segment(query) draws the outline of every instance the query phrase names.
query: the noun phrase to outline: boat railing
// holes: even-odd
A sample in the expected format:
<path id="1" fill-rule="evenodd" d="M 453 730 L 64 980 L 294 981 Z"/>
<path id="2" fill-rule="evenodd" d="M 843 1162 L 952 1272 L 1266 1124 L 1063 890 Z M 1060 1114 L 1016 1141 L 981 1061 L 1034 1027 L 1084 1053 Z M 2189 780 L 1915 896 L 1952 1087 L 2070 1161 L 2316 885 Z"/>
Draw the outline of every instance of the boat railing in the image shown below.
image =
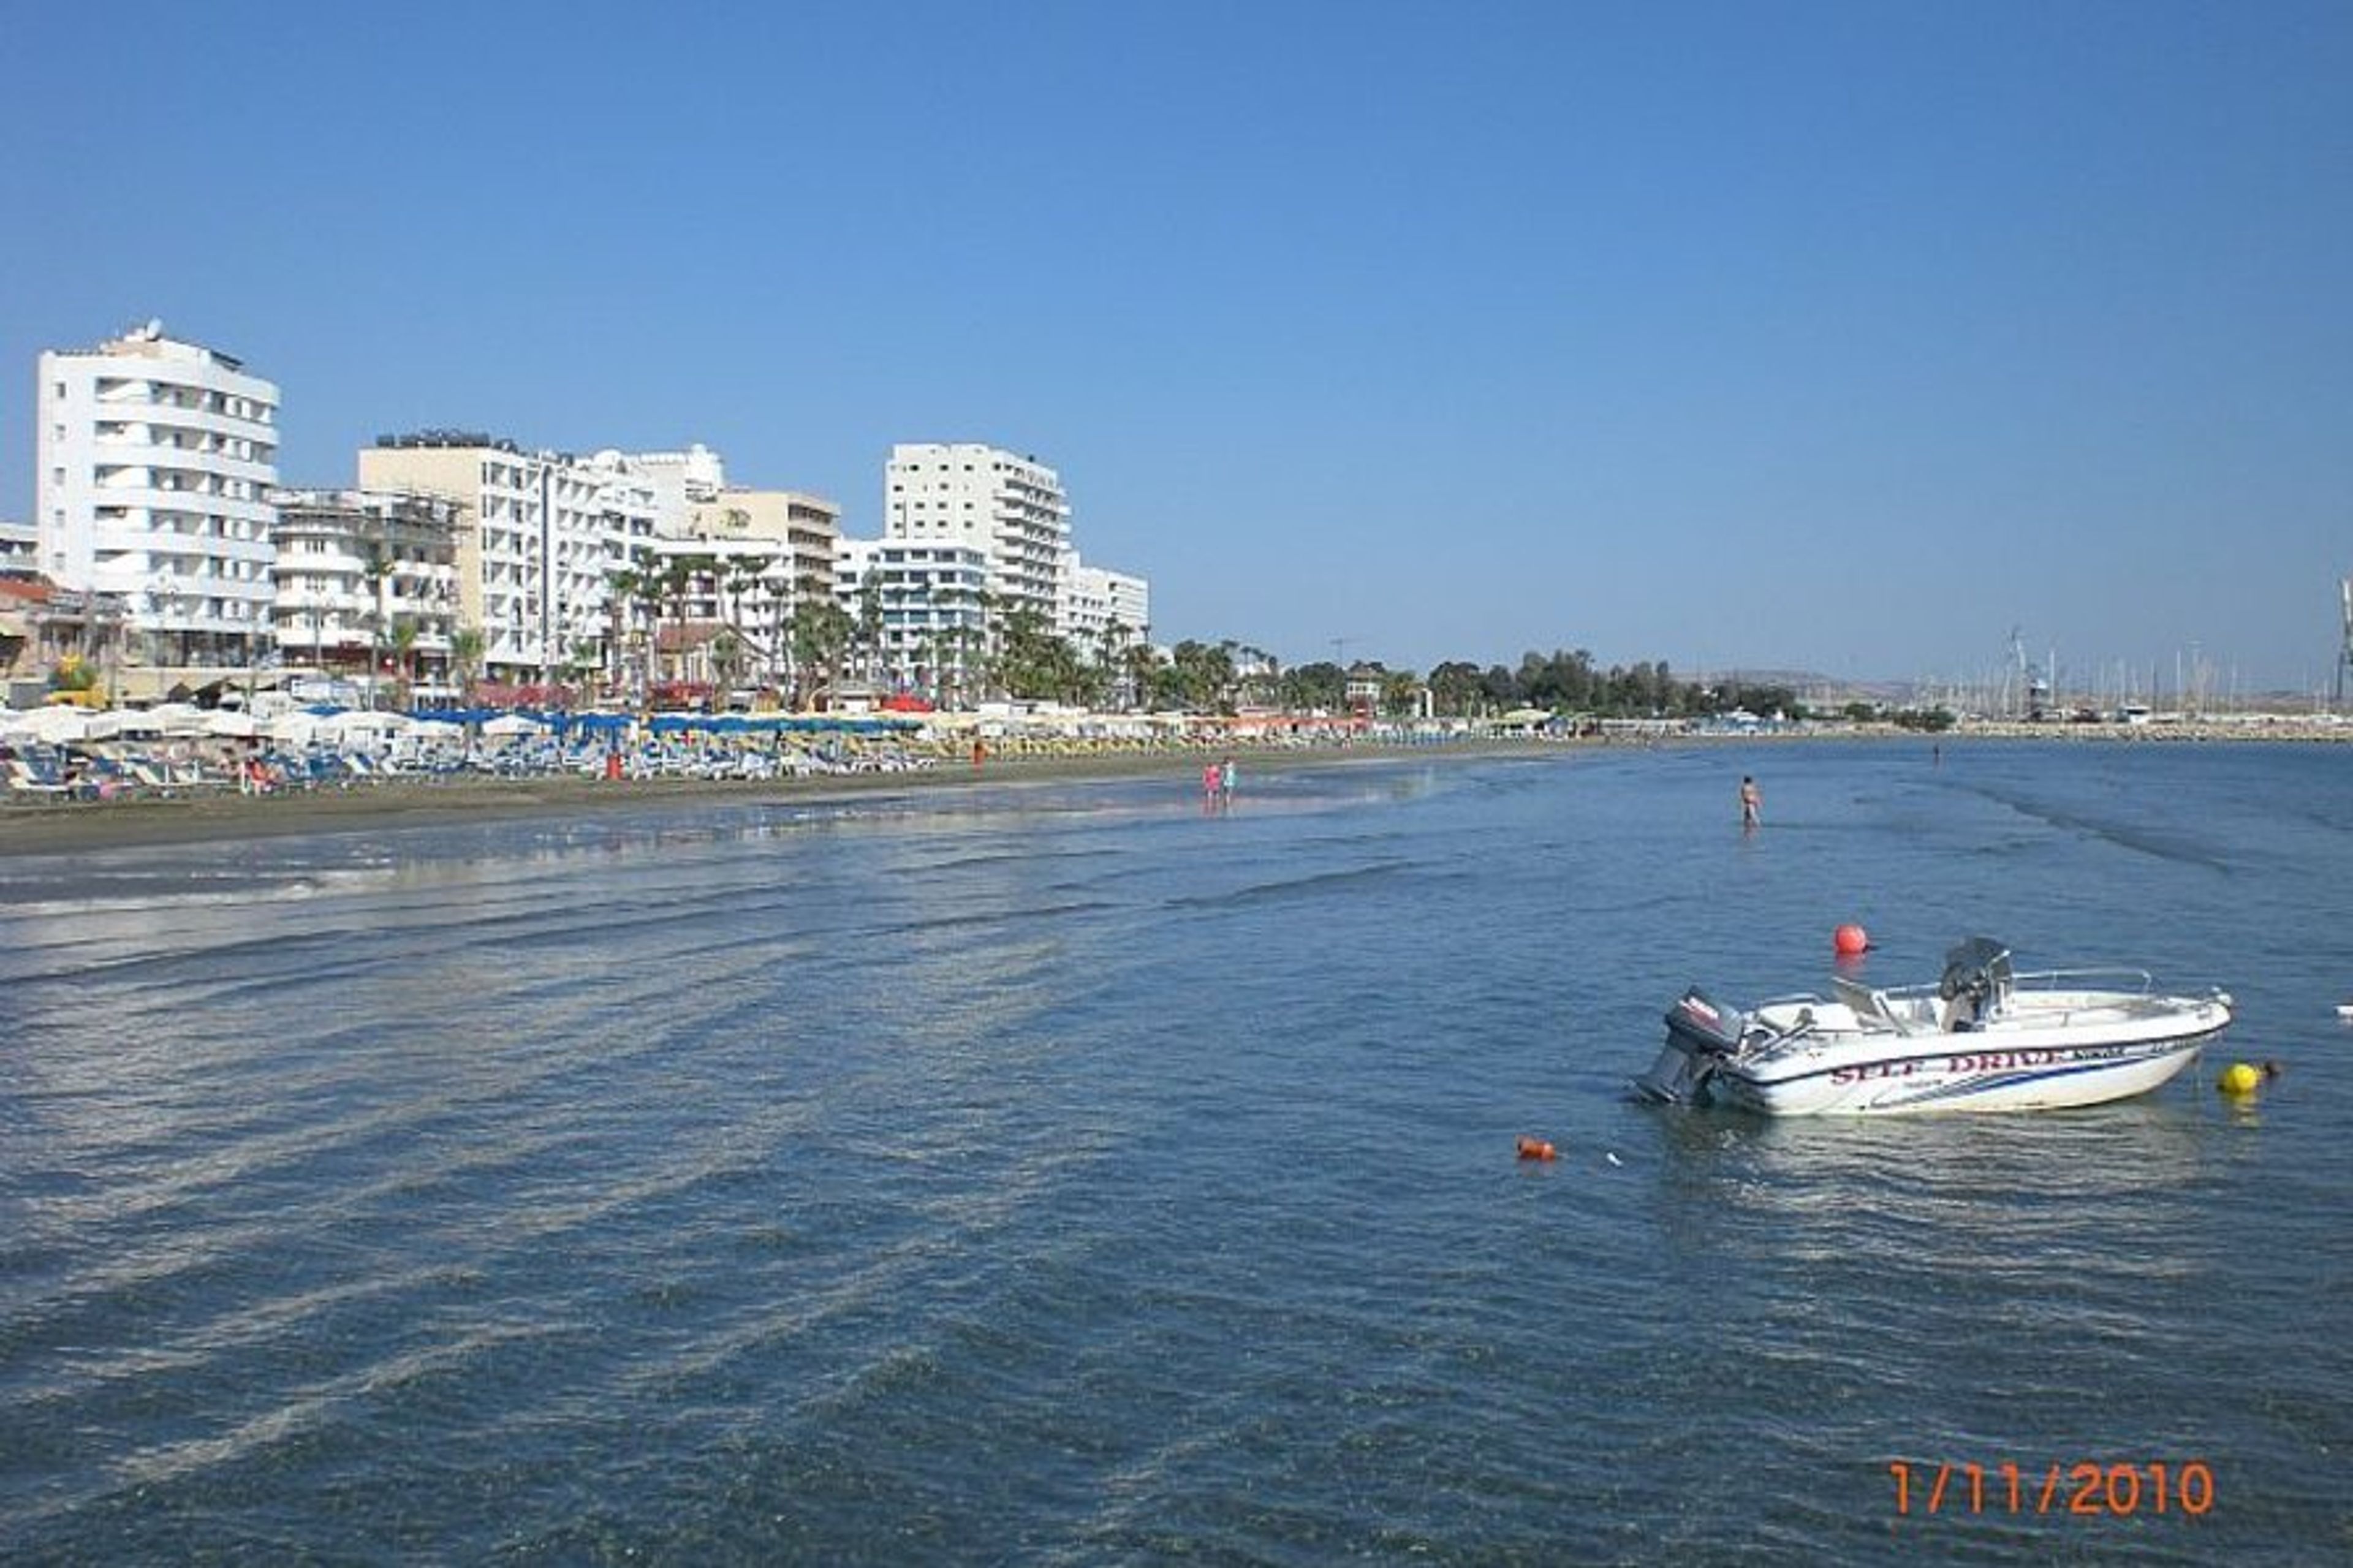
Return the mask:
<path id="1" fill-rule="evenodd" d="M 2108 966 L 2037 971 L 2016 973 L 2013 980 L 2020 988 L 2042 990 L 2083 989 L 2085 982 L 2098 982 L 2100 989 L 2122 989 L 2121 982 L 2131 982 L 2131 989 L 2145 996 L 2154 990 L 2154 978 L 2147 970 L 2120 966 Z"/>
<path id="2" fill-rule="evenodd" d="M 2141 994 L 2152 994 L 2155 983 L 2152 974 L 2145 970 L 2123 966 L 2107 966 L 2017 972 L 2009 976 L 2010 989 L 2044 991 L 2085 988 L 2085 982 L 2101 982 L 2100 989 L 2124 989 L 2117 982 L 2131 982 L 2130 988 Z M 1924 999 L 1940 996 L 1940 983 L 1926 983 L 1886 988 L 1883 994 L 1891 999 Z"/>

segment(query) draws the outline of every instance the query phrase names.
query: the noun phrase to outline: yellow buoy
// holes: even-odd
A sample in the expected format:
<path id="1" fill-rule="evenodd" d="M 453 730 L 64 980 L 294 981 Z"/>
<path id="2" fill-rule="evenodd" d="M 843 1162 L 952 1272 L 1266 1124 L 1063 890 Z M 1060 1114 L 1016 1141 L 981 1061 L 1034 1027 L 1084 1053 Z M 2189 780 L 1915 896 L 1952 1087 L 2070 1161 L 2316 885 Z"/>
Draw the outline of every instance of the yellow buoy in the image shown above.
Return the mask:
<path id="1" fill-rule="evenodd" d="M 2242 1062 L 2230 1064 L 2221 1075 L 2217 1085 L 2219 1091 L 2232 1095 L 2252 1094 L 2262 1081 L 2262 1074 L 2252 1065 Z"/>

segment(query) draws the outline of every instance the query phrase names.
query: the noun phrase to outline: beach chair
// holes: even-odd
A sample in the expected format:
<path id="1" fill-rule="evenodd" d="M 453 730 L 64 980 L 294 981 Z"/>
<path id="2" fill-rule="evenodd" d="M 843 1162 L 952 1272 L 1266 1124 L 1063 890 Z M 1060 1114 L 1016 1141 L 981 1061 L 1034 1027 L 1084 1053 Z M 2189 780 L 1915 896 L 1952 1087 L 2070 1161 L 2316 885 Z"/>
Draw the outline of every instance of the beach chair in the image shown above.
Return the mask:
<path id="1" fill-rule="evenodd" d="M 31 801 L 64 800 L 71 794 L 70 788 L 59 781 L 41 779 L 27 762 L 12 756 L 0 765 L 5 768 L 6 784 L 11 798 Z"/>

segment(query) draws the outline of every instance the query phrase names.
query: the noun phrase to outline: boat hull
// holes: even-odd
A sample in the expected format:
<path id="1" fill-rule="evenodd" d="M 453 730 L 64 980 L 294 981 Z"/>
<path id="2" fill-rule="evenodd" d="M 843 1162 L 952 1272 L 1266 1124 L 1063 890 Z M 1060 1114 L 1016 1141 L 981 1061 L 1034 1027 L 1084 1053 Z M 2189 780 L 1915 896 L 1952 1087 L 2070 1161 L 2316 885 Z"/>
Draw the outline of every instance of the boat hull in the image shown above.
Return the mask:
<path id="1" fill-rule="evenodd" d="M 2154 1029 L 2116 1027 L 2099 1030 L 2016 1030 L 1893 1037 L 1874 1032 L 1842 1038 L 1832 1036 L 1751 1060 L 1721 1060 L 1706 1081 L 1710 1098 L 1769 1116 L 1920 1114 L 2063 1109 L 2094 1105 L 2149 1093 L 2184 1071 L 2229 1022 L 2229 1009 L 2220 1003 L 2189 1003 Z"/>

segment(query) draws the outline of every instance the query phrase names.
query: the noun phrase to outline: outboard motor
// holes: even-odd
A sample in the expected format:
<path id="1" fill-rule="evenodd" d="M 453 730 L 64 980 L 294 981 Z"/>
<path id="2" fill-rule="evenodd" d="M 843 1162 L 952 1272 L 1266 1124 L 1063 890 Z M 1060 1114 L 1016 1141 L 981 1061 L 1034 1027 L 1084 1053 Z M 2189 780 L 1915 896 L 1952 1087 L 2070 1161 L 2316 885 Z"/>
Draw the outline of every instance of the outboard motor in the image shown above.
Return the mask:
<path id="1" fill-rule="evenodd" d="M 1665 1016 L 1668 1031 L 1666 1042 L 1652 1068 L 1633 1080 L 1637 1092 L 1662 1103 L 1682 1105 L 1699 1104 L 1707 1083 L 1723 1058 L 1737 1055 L 1751 1021 L 1746 1014 L 1715 1004 L 1696 988 L 1691 988 Z"/>

